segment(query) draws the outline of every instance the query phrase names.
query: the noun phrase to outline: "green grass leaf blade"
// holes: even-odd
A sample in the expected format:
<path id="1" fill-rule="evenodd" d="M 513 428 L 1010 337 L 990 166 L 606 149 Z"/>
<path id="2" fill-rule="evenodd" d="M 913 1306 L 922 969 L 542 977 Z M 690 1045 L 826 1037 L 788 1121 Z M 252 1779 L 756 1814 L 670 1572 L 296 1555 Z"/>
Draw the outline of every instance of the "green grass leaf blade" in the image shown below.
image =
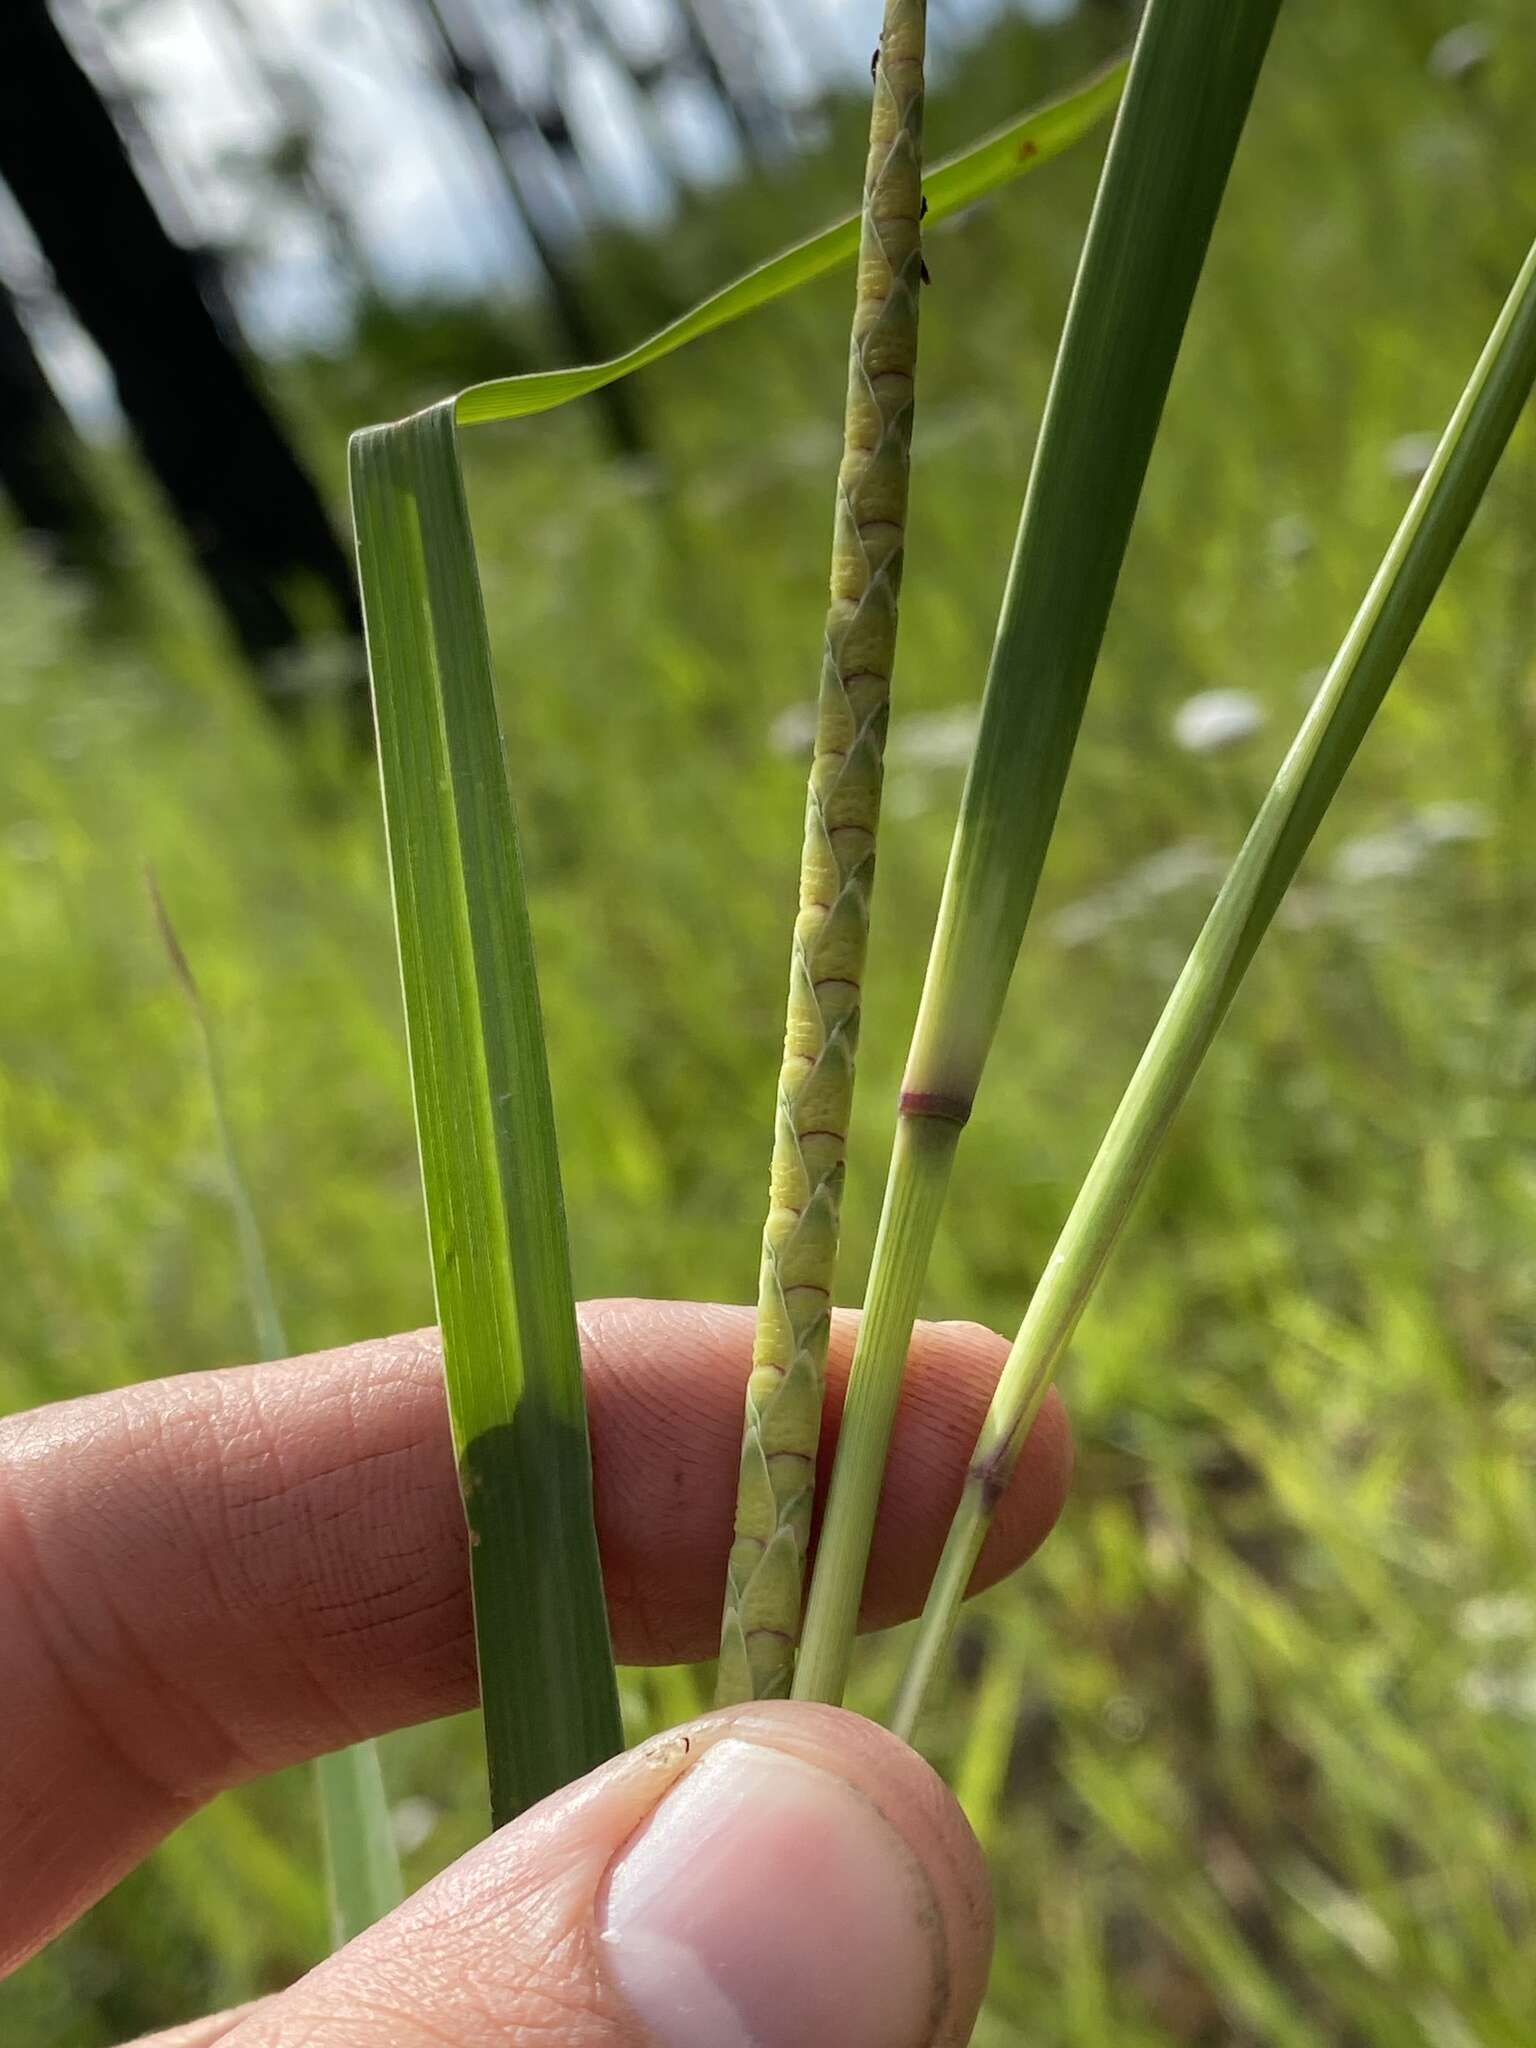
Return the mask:
<path id="1" fill-rule="evenodd" d="M 907 1090 L 969 1111 L 999 1017 L 1044 861 L 1162 411 L 1214 224 L 1278 13 L 1279 0 L 1151 0 L 1135 49 L 1130 82 L 1113 135 L 1048 397 L 1007 586 L 905 1082 Z"/>
<path id="2" fill-rule="evenodd" d="M 677 350 L 853 260 L 859 248 L 860 219 L 855 214 L 753 269 L 632 349 L 606 363 L 572 367 L 493 380 L 468 388 L 458 399 L 458 421 L 465 425 L 512 419 L 546 411 L 586 395 L 665 358 Z M 1031 112 L 934 168 L 925 181 L 929 223 L 937 222 L 1060 155 L 1105 119 L 1119 101 L 1127 67 L 1118 62 L 1053 102 Z"/>
<path id="3" fill-rule="evenodd" d="M 1029 480 L 904 1084 L 900 1118 L 797 1669 L 796 1696 L 839 1701 L 844 1690 L 882 1474 L 911 1332 L 962 1126 L 969 1116 L 1030 913 L 1169 384 L 1219 206 L 1278 12 L 1279 0 L 1152 0 L 1143 18 L 1072 295 Z M 919 1142 L 908 1127 L 930 1126 Z"/>
<path id="4" fill-rule="evenodd" d="M 392 1911 L 402 1901 L 404 1891 L 377 1743 L 369 1740 L 317 1759 L 313 1767 L 320 1811 L 333 1945 L 339 1948 Z"/>
<path id="5" fill-rule="evenodd" d="M 315 1760 L 313 1771 L 322 1837 L 333 1946 L 339 1948 L 394 1909 L 405 1895 L 377 1743 L 368 1739 Z M 272 1281 L 264 1237 L 237 1147 L 214 1022 L 152 869 L 146 876 L 152 911 L 176 981 L 185 996 L 196 1027 L 214 1125 L 234 1217 L 248 1309 L 259 1354 L 263 1360 L 283 1359 L 290 1349 Z"/>
<path id="6" fill-rule="evenodd" d="M 450 400 L 402 422 L 353 437 L 352 488 L 418 1136 L 453 1435 L 468 1524 L 493 1823 L 500 1823 L 617 1752 L 623 1743 L 593 1519 L 589 1447 L 552 1104 L 518 844 Z"/>
<path id="7" fill-rule="evenodd" d="M 976 1445 L 964 1491 L 927 1605 L 892 1725 L 909 1734 L 949 1636 L 988 1524 L 1059 1361 L 1106 1264 L 1153 1161 L 1240 984 L 1241 979 L 1437 593 L 1536 380 L 1536 249 L 1533 245 L 1392 543 L 1232 866 L 1085 1179 L 1016 1338 Z"/>

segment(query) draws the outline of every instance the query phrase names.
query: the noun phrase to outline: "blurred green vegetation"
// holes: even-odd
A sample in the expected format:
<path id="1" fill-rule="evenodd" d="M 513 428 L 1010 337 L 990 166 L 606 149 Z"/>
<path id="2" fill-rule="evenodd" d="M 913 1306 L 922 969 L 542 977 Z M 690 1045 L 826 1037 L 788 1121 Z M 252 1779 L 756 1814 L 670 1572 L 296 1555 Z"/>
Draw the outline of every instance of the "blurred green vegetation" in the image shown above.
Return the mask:
<path id="1" fill-rule="evenodd" d="M 1081 1458 L 1066 1521 L 1035 1565 L 976 1609 L 927 1742 L 956 1780 L 995 1861 L 1001 1940 L 980 2046 L 1524 2048 L 1536 2005 L 1536 1381 L 1536 802 L 1536 433 L 1528 423 L 1157 1174 L 1065 1373 Z M 1284 20 L 1192 325 L 1010 1017 L 965 1148 L 927 1307 L 1011 1327 L 1212 888 L 1405 502 L 1416 442 L 1443 422 L 1536 221 L 1536 35 L 1519 0 L 1482 4 L 1483 62 L 1447 62 L 1452 0 L 1297 1 Z M 0 1319 L 0 1401 L 14 1407 L 248 1354 L 237 1258 L 195 1042 L 147 910 L 140 869 L 151 860 L 222 1028 L 238 1132 L 294 1342 L 307 1348 L 427 1321 L 431 1313 L 379 821 L 371 777 L 322 722 L 302 748 L 266 723 L 144 517 L 154 620 L 115 640 L 12 548 L 0 556 L 6 750 L 0 772 L 1 1075 L 8 1277 Z M 796 716 L 812 699 L 843 364 L 844 279 L 647 373 L 657 460 L 619 470 L 576 412 L 471 437 L 471 482 L 531 877 L 581 1289 L 751 1297 L 804 772 Z M 888 1130 L 988 639 L 1095 165 L 1088 149 L 933 237 L 904 634 L 848 1214 L 848 1299 L 866 1263 Z M 325 1925 L 309 1780 L 299 1772 L 218 1802 L 0 1994 L 0 2036 L 45 2048 L 93 2048 L 284 1981 L 320 1952 Z M 856 144 L 692 214 L 654 255 L 667 291 L 699 288 L 849 204 Z M 455 1722 L 391 1739 L 385 1761 L 418 1881 L 481 1827 L 472 1732 Z M 1010 30 L 935 94 L 932 139 L 945 149 L 1064 80 L 1090 53 L 1083 29 L 1052 38 Z M 411 396 L 370 360 L 294 374 L 288 397 L 336 480 L 346 426 Z M 1218 687 L 1249 693 L 1265 723 L 1220 752 L 1181 749 L 1171 723 L 1183 699 Z M 695 1681 L 673 1672 L 631 1681 L 634 1723 L 689 1710 Z M 859 1701 L 879 1703 L 900 1650 L 868 1650 Z"/>

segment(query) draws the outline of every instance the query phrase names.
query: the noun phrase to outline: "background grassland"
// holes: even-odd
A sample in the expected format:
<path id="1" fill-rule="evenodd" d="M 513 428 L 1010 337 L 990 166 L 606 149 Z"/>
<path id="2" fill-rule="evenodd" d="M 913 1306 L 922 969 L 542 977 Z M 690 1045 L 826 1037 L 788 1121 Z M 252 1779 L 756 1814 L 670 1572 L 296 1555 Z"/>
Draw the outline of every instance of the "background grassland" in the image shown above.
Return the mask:
<path id="1" fill-rule="evenodd" d="M 1536 921 L 1536 435 L 1528 423 L 1197 1093 L 1067 1369 L 1081 1462 L 1068 1517 L 1036 1565 L 978 1609 L 928 1733 L 995 1857 L 1002 1935 L 981 2044 L 1525 2047 L 1536 2002 L 1536 1506 Z M 1489 0 L 1490 59 L 1458 83 L 1426 61 L 1463 12 L 1448 0 L 1296 1 L 1283 24 L 1196 310 L 1025 961 L 961 1165 L 927 1307 L 1008 1330 L 1235 841 L 1406 500 L 1413 436 L 1441 425 L 1536 221 L 1536 37 L 1518 0 Z M 240 1140 L 294 1342 L 306 1348 L 426 1321 L 431 1312 L 376 798 L 370 777 L 323 731 L 298 750 L 256 711 L 146 522 L 155 628 L 113 640 L 11 547 L 0 556 L 6 746 L 0 764 L 4 1284 L 0 1400 L 14 1407 L 249 1354 L 237 1263 L 194 1038 L 147 913 L 140 868 L 151 859 L 221 1025 Z M 844 279 L 647 374 L 660 457 L 616 469 L 577 413 L 472 436 L 471 481 L 532 884 L 580 1288 L 750 1298 L 811 695 L 843 362 Z M 890 1116 L 1017 504 L 1095 169 L 1086 151 L 932 238 L 909 577 L 848 1217 L 849 1290 L 867 1258 Z M 307 1779 L 298 1773 L 218 1803 L 0 1995 L 0 2037 L 88 2048 L 282 1981 L 319 1952 L 325 1924 Z M 848 203 L 848 141 L 772 190 L 727 193 L 650 252 L 672 290 L 704 285 Z M 455 1722 L 391 1740 L 385 1761 L 419 1880 L 480 1827 L 472 1727 Z M 1064 78 L 1088 55 L 1083 31 L 1051 41 L 1008 32 L 935 93 L 932 140 L 945 149 Z M 344 425 L 406 402 L 402 380 L 311 367 L 287 391 L 336 479 Z M 1221 754 L 1181 751 L 1170 722 L 1186 696 L 1219 686 L 1249 692 L 1268 722 Z M 672 1672 L 631 1682 L 634 1724 L 691 1707 L 694 1680 Z M 868 1654 L 861 1700 L 877 1703 L 897 1666 L 892 1645 Z"/>

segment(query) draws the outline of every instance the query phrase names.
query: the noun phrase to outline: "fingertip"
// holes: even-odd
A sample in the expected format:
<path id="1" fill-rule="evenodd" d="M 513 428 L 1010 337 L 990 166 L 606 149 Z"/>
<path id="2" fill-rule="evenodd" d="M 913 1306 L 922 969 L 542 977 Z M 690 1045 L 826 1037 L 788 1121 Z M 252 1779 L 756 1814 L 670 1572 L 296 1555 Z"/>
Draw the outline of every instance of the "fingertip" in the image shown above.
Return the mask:
<path id="1" fill-rule="evenodd" d="M 667 2048 L 790 2048 L 950 2048 L 968 2040 L 985 1984 L 992 1937 L 990 1888 L 981 1852 L 952 1795 L 926 1764 L 894 1736 L 858 1716 L 832 1707 L 780 1702 L 743 1706 L 695 1724 L 696 1760 L 612 1868 L 599 1907 L 601 1940 L 611 1977 L 628 2005 Z"/>
<path id="2" fill-rule="evenodd" d="M 262 2002 L 254 2001 L 196 2021 L 187 2023 L 147 2036 L 139 2037 L 127 2048 L 217 2048 L 217 2044 L 224 2042 L 243 2021 L 258 2013 Z"/>
<path id="3" fill-rule="evenodd" d="M 251 2030 L 252 2048 L 296 2039 L 480 2048 L 536 2036 L 552 2048 L 624 2048 L 641 2037 L 661 2048 L 963 2048 L 984 1993 L 992 1936 L 990 1888 L 980 1850 L 952 1796 L 924 1761 L 889 1733 L 839 1708 L 783 1702 L 745 1705 L 701 1717 L 611 1761 L 501 1829 L 268 2007 Z"/>

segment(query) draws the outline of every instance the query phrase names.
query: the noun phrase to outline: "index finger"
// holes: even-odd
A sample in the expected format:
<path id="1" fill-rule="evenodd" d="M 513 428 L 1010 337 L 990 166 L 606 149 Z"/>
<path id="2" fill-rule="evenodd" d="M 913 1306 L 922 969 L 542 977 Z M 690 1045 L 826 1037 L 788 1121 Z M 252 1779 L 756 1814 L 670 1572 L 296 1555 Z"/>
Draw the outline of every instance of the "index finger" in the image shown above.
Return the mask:
<path id="1" fill-rule="evenodd" d="M 0 1757 L 0 1896 L 12 1903 L 0 1960 L 29 1952 L 214 1791 L 360 1738 L 472 1705 L 475 1673 L 464 1528 L 450 1446 L 436 1333 L 427 1331 L 285 1362 L 155 1382 L 36 1412 L 0 1426 L 0 1640 L 7 1644 L 7 1742 Z M 583 1311 L 598 1525 L 617 1653 L 624 1662 L 674 1662 L 710 1655 L 718 1625 L 753 1323 L 750 1310 L 608 1301 Z M 893 1447 L 864 1610 L 867 1626 L 899 1620 L 920 1604 L 1005 1345 L 970 1325 L 920 1330 Z M 1060 1508 L 1070 1455 L 1061 1411 L 1052 1406 L 1035 1431 L 982 1564 L 987 1578 L 1011 1569 L 1043 1535 Z M 829 1376 L 828 1452 L 856 1319 L 837 1317 Z"/>

